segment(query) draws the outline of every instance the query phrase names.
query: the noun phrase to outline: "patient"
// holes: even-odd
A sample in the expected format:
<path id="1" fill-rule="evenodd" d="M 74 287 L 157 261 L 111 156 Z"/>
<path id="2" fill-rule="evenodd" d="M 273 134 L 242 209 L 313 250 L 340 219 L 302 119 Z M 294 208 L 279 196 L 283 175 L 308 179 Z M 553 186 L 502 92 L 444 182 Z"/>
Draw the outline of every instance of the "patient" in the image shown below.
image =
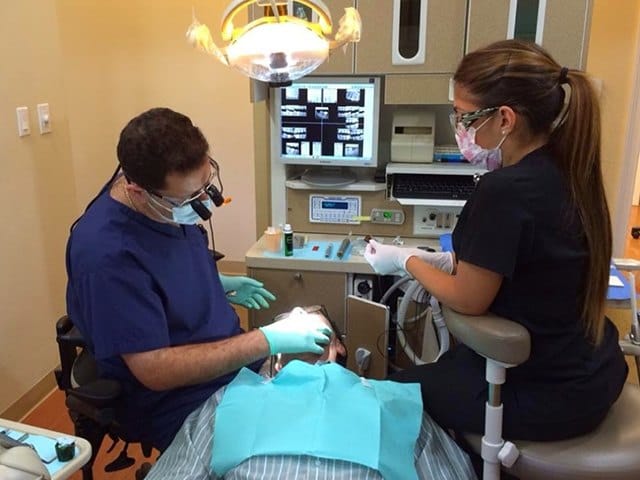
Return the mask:
<path id="1" fill-rule="evenodd" d="M 355 478 L 408 480 L 412 478 L 461 480 L 476 478 L 468 458 L 442 429 L 423 413 L 419 387 L 409 384 L 361 379 L 335 362 L 346 355 L 345 348 L 332 326 L 333 333 L 323 355 L 283 355 L 270 365 L 266 363 L 261 371 L 262 377 L 245 369 L 226 387 L 221 389 L 187 418 L 173 441 L 148 474 L 145 480 L 176 479 L 186 480 L 227 479 L 272 480 L 276 479 L 317 478 L 337 480 Z M 288 315 L 316 315 L 331 326 L 329 321 L 317 307 L 295 308 Z M 332 440 L 321 445 L 308 440 L 324 437 Z M 358 435 L 367 439 L 358 443 Z M 377 460 L 380 466 L 373 468 Z"/>

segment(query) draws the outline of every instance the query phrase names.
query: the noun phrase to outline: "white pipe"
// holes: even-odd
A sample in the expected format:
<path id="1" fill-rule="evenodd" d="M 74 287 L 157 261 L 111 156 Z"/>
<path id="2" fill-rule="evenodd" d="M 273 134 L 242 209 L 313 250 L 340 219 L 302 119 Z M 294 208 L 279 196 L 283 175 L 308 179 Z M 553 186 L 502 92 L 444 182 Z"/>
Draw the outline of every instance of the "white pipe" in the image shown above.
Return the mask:
<path id="1" fill-rule="evenodd" d="M 449 341 L 450 341 L 449 334 L 438 300 L 433 296 L 431 296 L 430 301 L 432 313 L 432 320 L 436 327 L 440 347 L 438 355 L 435 360 L 436 362 L 447 350 L 448 352 L 450 346 Z"/>
<path id="2" fill-rule="evenodd" d="M 408 357 L 417 365 L 423 365 L 427 363 L 415 353 L 404 334 L 404 322 L 409 303 L 412 299 L 418 289 L 422 288 L 419 282 L 413 280 L 413 283 L 407 288 L 398 308 L 396 321 L 397 325 L 397 333 L 399 342 Z"/>

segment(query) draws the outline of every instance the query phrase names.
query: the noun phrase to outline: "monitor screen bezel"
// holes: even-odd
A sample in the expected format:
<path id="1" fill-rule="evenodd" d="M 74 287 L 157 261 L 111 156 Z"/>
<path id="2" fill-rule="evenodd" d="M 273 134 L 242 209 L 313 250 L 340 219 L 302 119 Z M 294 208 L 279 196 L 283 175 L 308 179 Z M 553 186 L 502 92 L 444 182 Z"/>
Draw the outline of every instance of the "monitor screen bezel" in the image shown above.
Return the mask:
<path id="1" fill-rule="evenodd" d="M 329 167 L 376 168 L 378 164 L 380 110 L 381 96 L 381 78 L 371 75 L 343 76 L 307 76 L 293 82 L 292 86 L 299 84 L 319 84 L 338 85 L 342 84 L 355 85 L 373 85 L 373 106 L 371 115 L 372 127 L 371 141 L 372 145 L 370 157 L 359 157 L 353 160 L 340 157 L 314 157 L 310 156 L 300 157 L 293 157 L 283 154 L 281 146 L 281 131 L 282 127 L 281 114 L 281 89 L 286 87 L 279 87 L 272 89 L 272 115 L 273 119 L 271 137 L 273 154 L 278 162 L 287 165 L 299 165 Z"/>

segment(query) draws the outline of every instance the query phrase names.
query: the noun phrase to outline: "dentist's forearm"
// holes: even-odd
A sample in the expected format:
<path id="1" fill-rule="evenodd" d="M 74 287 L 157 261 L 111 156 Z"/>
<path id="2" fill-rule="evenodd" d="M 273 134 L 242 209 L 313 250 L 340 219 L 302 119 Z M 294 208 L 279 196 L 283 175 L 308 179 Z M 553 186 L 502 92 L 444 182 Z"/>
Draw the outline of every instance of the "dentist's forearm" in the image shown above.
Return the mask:
<path id="1" fill-rule="evenodd" d="M 269 355 L 269 346 L 264 335 L 258 329 L 220 341 L 163 348 L 146 352 L 127 354 L 122 356 L 129 369 L 138 380 L 149 389 L 159 391 L 206 382 L 241 368 Z"/>

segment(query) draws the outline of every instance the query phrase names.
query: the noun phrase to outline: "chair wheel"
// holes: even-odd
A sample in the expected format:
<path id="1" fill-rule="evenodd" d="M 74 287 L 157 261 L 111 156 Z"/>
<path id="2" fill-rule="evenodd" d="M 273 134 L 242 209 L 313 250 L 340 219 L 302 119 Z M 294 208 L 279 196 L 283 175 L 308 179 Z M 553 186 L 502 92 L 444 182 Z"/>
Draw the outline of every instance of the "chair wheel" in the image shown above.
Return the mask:
<path id="1" fill-rule="evenodd" d="M 640 227 L 632 227 L 631 232 L 632 237 L 635 239 L 636 239 L 640 238 Z"/>
<path id="2" fill-rule="evenodd" d="M 152 467 L 151 463 L 147 462 L 145 462 L 136 470 L 135 474 L 135 478 L 136 480 L 140 480 L 144 479 Z"/>

